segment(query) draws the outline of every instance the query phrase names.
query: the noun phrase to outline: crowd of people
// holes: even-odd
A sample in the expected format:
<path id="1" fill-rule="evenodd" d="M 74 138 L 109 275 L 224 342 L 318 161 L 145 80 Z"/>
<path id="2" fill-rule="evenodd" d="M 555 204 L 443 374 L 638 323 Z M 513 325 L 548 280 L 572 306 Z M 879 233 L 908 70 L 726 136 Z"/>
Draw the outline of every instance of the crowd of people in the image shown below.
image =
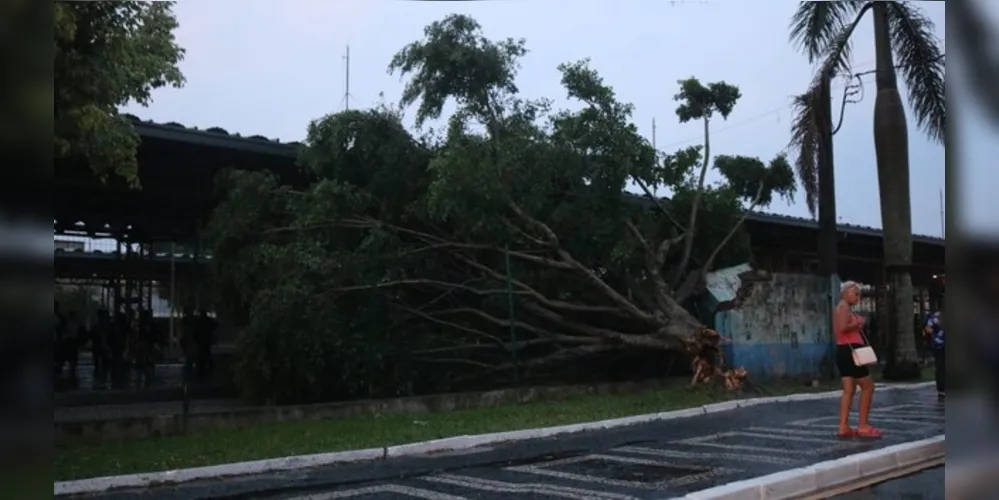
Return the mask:
<path id="1" fill-rule="evenodd" d="M 92 355 L 92 365 L 95 379 L 111 378 L 112 386 L 119 385 L 133 373 L 139 385 L 149 386 L 153 381 L 156 365 L 164 361 L 170 342 L 167 333 L 154 319 L 150 310 L 140 309 L 131 315 L 121 311 L 113 314 L 108 309 L 99 309 L 92 321 L 81 317 L 77 311 L 60 311 L 60 304 L 55 302 L 54 368 L 57 379 L 65 371 L 71 380 L 77 377 L 80 353 L 89 349 Z M 187 308 L 180 322 L 180 345 L 187 373 L 203 378 L 207 377 L 213 366 L 212 347 L 217 342 L 216 333 L 218 323 L 205 310 L 195 314 Z"/>

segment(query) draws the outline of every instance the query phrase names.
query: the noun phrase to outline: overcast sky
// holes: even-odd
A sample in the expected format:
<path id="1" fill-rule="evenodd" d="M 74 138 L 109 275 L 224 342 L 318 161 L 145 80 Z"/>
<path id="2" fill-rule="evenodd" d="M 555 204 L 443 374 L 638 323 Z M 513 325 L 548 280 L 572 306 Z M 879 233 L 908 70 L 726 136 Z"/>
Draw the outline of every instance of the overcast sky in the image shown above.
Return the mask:
<path id="1" fill-rule="evenodd" d="M 673 99 L 679 79 L 695 76 L 706 82 L 722 80 L 740 86 L 743 96 L 728 121 L 712 124 L 712 154 L 741 154 L 768 160 L 788 145 L 791 95 L 804 91 L 812 76 L 812 67 L 788 44 L 787 25 L 798 2 L 782 0 L 763 2 L 695 2 L 580 0 L 567 1 L 413 2 L 382 0 L 216 0 L 206 2 L 187 0 L 174 7 L 180 24 L 176 37 L 188 53 L 181 67 L 188 81 L 183 89 L 160 89 L 150 107 L 126 110 L 142 118 L 206 128 L 216 126 L 245 135 L 257 134 L 286 141 L 302 140 L 308 121 L 343 108 L 345 88 L 344 48 L 350 44 L 350 106 L 354 108 L 376 105 L 381 91 L 389 102 L 397 102 L 403 84 L 385 71 L 392 55 L 408 43 L 421 38 L 424 26 L 454 12 L 477 18 L 490 38 L 524 37 L 530 51 L 524 60 L 518 83 L 524 96 L 564 99 L 556 68 L 557 64 L 586 58 L 615 89 L 621 100 L 635 104 L 635 121 L 650 139 L 655 118 L 657 147 L 668 152 L 701 142 L 699 124 L 678 124 Z M 874 94 L 873 75 L 866 77 L 864 101 L 847 107 L 843 127 L 835 138 L 836 177 L 840 222 L 881 227 L 872 126 Z M 941 235 L 940 191 L 944 186 L 944 148 L 924 138 L 910 114 L 910 147 L 914 233 Z M 858 72 L 874 68 L 873 37 L 869 18 L 854 36 L 854 68 Z M 944 2 L 919 2 L 935 23 L 939 38 L 944 39 Z M 768 211 L 795 216 L 808 216 L 801 193 L 793 204 L 776 201 Z M 964 215 L 971 216 L 993 200 L 994 193 L 982 193 Z M 844 82 L 836 82 L 832 91 L 841 93 Z M 969 183 L 964 192 L 979 192 Z"/>

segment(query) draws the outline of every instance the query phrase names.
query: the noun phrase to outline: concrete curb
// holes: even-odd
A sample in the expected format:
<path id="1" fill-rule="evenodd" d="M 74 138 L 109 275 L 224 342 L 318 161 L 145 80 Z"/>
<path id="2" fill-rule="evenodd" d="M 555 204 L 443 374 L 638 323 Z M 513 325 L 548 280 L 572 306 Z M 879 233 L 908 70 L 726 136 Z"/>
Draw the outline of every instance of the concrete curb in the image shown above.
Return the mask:
<path id="1" fill-rule="evenodd" d="M 849 485 L 871 477 L 909 468 L 921 463 L 943 458 L 945 454 L 945 435 L 939 435 L 932 438 L 895 445 L 805 467 L 776 473 L 761 477 L 732 483 L 689 494 L 680 500 L 778 500 L 798 498 Z"/>
<path id="2" fill-rule="evenodd" d="M 476 435 L 468 435 L 380 448 L 287 457 L 156 472 L 100 477 L 54 483 L 54 496 L 99 493 L 121 488 L 139 488 L 232 476 L 239 476 L 325 466 L 341 463 L 365 461 L 460 450 L 504 442 L 545 438 L 557 435 L 601 430 L 653 422 L 698 416 L 762 404 L 806 401 L 839 397 L 840 390 L 818 393 L 793 394 L 785 396 L 765 397 L 718 403 L 688 409 L 560 426 Z M 932 386 L 931 382 L 913 384 L 879 385 L 877 390 L 917 389 Z"/>

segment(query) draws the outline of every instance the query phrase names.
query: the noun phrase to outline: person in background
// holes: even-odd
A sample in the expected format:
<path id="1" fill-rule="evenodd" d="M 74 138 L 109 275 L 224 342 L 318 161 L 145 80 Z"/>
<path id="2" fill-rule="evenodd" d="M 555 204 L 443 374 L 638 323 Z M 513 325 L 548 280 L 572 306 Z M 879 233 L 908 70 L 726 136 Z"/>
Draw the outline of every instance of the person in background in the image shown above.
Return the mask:
<path id="1" fill-rule="evenodd" d="M 54 375 L 58 376 L 62 369 L 64 362 L 62 344 L 62 338 L 64 318 L 60 310 L 60 305 L 58 301 L 54 301 L 54 341 L 53 345 L 54 363 Z"/>
<path id="2" fill-rule="evenodd" d="M 208 376 L 213 366 L 213 362 L 212 347 L 216 339 L 216 330 L 218 326 L 217 322 L 210 316 L 206 310 L 201 311 L 195 326 L 195 341 L 197 348 L 197 366 L 199 378 L 204 379 Z"/>
<path id="3" fill-rule="evenodd" d="M 159 361 L 161 336 L 151 313 L 148 309 L 140 309 L 137 327 L 136 344 L 137 350 L 135 363 L 140 375 L 141 382 L 147 387 L 152 385 L 156 365 Z"/>
<path id="4" fill-rule="evenodd" d="M 184 357 L 184 363 L 185 377 L 194 375 L 197 362 L 198 350 L 195 340 L 195 335 L 197 319 L 190 307 L 184 307 L 181 323 L 181 335 L 180 342 Z"/>
<path id="5" fill-rule="evenodd" d="M 873 399 L 874 383 L 867 366 L 857 366 L 853 359 L 853 350 L 867 345 L 862 330 L 865 324 L 864 319 L 852 311 L 851 307 L 859 302 L 861 294 L 860 285 L 855 282 L 849 281 L 843 284 L 841 290 L 841 299 L 833 312 L 833 322 L 836 344 L 835 360 L 841 378 L 842 392 L 839 416 L 838 437 L 880 437 L 883 433 L 869 424 L 869 417 Z M 849 416 L 855 391 L 859 387 L 861 391 L 858 429 L 849 428 Z"/>
<path id="6" fill-rule="evenodd" d="M 117 388 L 123 386 L 127 378 L 127 361 L 125 355 L 128 348 L 129 333 L 130 327 L 128 317 L 126 313 L 122 311 L 117 311 L 114 318 L 114 322 L 111 329 L 111 336 L 109 340 L 109 345 L 111 357 L 111 364 L 112 386 Z"/>
<path id="7" fill-rule="evenodd" d="M 77 367 L 81 342 L 84 327 L 79 320 L 75 311 L 70 311 L 66 316 L 63 326 L 63 330 L 61 342 L 61 348 L 63 352 L 63 358 L 68 365 L 69 376 L 74 379 L 77 377 Z"/>
<path id="8" fill-rule="evenodd" d="M 935 380 L 938 397 L 945 397 L 945 348 L 944 323 L 943 305 L 940 310 L 928 316 L 924 328 L 924 332 L 934 359 Z"/>
<path id="9" fill-rule="evenodd" d="M 111 363 L 111 357 L 110 340 L 112 327 L 109 313 L 107 309 L 100 309 L 97 314 L 97 318 L 91 332 L 92 336 L 92 349 L 94 364 L 94 371 L 96 376 L 103 376 L 107 374 Z"/>

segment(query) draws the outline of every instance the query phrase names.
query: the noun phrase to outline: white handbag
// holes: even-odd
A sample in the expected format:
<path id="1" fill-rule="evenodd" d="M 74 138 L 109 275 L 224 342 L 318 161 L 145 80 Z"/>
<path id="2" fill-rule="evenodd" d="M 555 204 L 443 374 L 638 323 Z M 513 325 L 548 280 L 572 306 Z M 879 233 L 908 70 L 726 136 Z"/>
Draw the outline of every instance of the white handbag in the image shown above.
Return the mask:
<path id="1" fill-rule="evenodd" d="M 871 346 L 869 341 L 861 329 L 860 333 L 862 337 L 867 345 L 859 348 L 854 348 L 851 346 L 853 362 L 856 366 L 860 367 L 877 364 L 878 360 L 875 352 Z"/>

